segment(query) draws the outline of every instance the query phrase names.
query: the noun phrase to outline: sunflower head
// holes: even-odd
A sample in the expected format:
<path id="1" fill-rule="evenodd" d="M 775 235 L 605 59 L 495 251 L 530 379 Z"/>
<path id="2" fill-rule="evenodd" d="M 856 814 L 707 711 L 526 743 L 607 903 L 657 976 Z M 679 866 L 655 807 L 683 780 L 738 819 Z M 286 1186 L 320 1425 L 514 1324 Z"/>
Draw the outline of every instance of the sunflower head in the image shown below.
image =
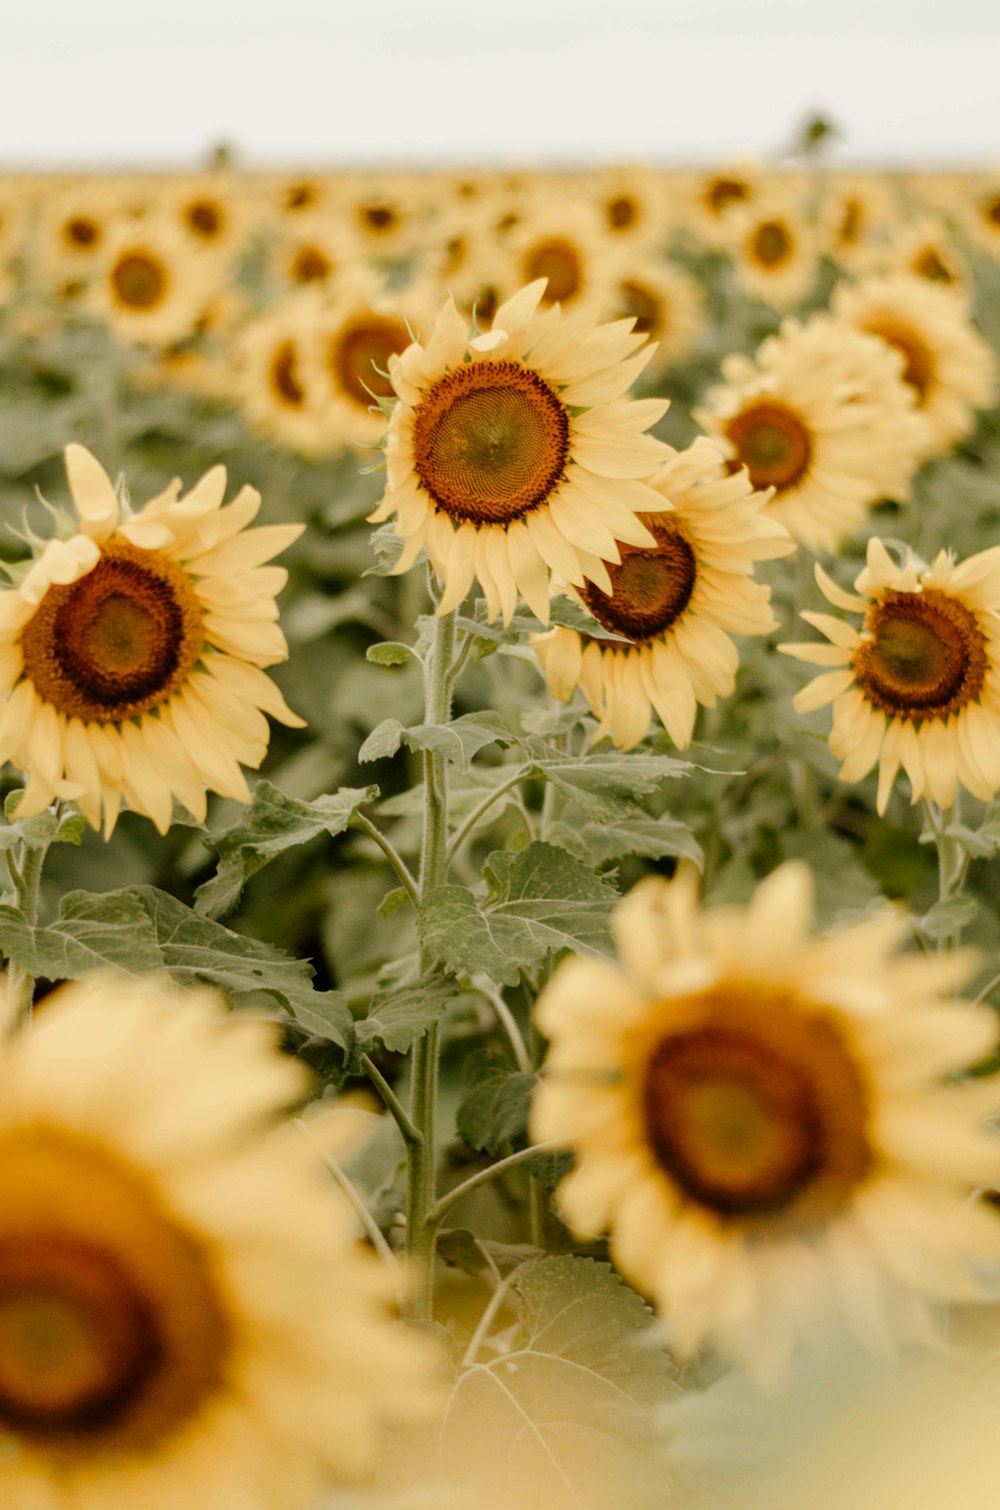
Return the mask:
<path id="1" fill-rule="evenodd" d="M 539 999 L 536 1016 L 551 1045 L 531 1116 L 535 1136 L 565 1140 L 576 1153 L 576 1167 L 560 1188 L 561 1208 L 572 1226 L 588 1235 L 610 1230 L 612 1253 L 628 1278 L 655 1298 L 680 1353 L 709 1341 L 764 1372 L 785 1360 L 797 1335 L 828 1324 L 838 1313 L 867 1339 L 922 1325 L 941 1297 L 983 1295 L 972 1268 L 988 1251 L 1000 1251 L 1000 1224 L 980 1206 L 970 1222 L 968 1196 L 989 1168 L 1000 1168 L 1000 1147 L 980 1122 L 988 1098 L 945 1078 L 990 1050 L 997 1030 L 988 1013 L 945 999 L 969 961 L 898 957 L 907 922 L 891 907 L 822 938 L 812 932 L 812 875 L 795 862 L 767 877 L 746 907 L 699 908 L 694 874 L 683 866 L 671 882 L 653 877 L 639 884 L 617 908 L 612 922 L 621 965 L 581 957 L 563 964 Z M 956 1223 L 945 1238 L 939 1223 L 948 1209 Z M 901 1260 L 920 1246 L 920 1264 Z"/>

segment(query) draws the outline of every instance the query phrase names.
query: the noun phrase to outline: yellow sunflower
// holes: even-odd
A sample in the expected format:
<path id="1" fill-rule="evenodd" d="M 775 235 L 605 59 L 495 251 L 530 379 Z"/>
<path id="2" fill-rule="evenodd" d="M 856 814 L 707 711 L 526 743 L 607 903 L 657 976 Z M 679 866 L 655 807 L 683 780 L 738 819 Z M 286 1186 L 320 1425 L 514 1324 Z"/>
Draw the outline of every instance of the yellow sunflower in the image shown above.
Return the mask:
<path id="1" fill-rule="evenodd" d="M 592 191 L 607 233 L 613 240 L 636 250 L 640 248 L 653 254 L 663 246 L 669 234 L 674 208 L 665 175 L 640 163 L 608 165 L 598 173 Z"/>
<path id="2" fill-rule="evenodd" d="M 769 510 L 795 538 L 812 550 L 832 550 L 863 520 L 869 508 L 884 497 L 906 501 L 911 479 L 927 449 L 927 425 L 910 386 L 903 382 L 899 354 L 843 322 L 820 313 L 804 323 L 786 317 L 778 334 L 764 340 L 753 359 L 736 354 L 723 361 L 724 384 L 708 389 L 706 407 L 693 411 L 698 421 L 737 464 L 746 466 L 755 487 L 775 489 Z"/>
<path id="3" fill-rule="evenodd" d="M 944 997 L 967 970 L 966 960 L 896 955 L 909 927 L 904 915 L 889 907 L 825 937 L 812 937 L 812 876 L 793 861 L 762 882 L 748 906 L 699 910 L 693 871 L 642 881 L 615 910 L 613 926 L 622 966 L 581 956 L 562 965 L 537 1002 L 537 1023 L 551 1043 L 531 1119 L 533 1137 L 564 1140 L 576 1153 L 576 1168 L 558 1189 L 559 1206 L 574 1231 L 591 1237 L 610 1229 L 612 1254 L 625 1276 L 655 1299 L 676 1352 L 689 1356 L 707 1342 L 765 1375 L 781 1370 L 799 1336 L 844 1320 L 869 1347 L 886 1348 L 896 1338 L 926 1335 L 940 1301 L 986 1298 L 977 1262 L 1000 1255 L 1000 1222 L 987 1205 L 969 1200 L 977 1184 L 993 1183 L 1000 1172 L 1000 1140 L 981 1123 L 998 1105 L 994 1084 L 958 1084 L 949 1078 L 992 1050 L 997 1034 L 994 1014 Z"/>
<path id="4" fill-rule="evenodd" d="M 558 304 L 569 310 L 602 304 L 614 248 L 596 207 L 589 199 L 567 193 L 551 197 L 537 193 L 522 203 L 519 219 L 505 242 L 512 259 L 513 284 L 515 288 L 542 280 L 545 284 L 542 305 Z"/>
<path id="5" fill-rule="evenodd" d="M 650 548 L 621 545 L 621 563 L 608 565 L 605 584 L 587 582 L 576 596 L 614 639 L 589 638 L 561 626 L 531 639 L 552 695 L 566 701 L 579 684 L 600 724 L 596 739 L 608 734 L 616 746 L 627 750 L 647 734 L 654 708 L 678 749 L 690 744 L 698 704 L 710 707 L 733 691 L 739 656 L 729 634 L 764 634 L 777 627 L 769 605 L 770 588 L 752 580 L 755 561 L 788 553 L 794 547 L 781 526 L 761 514 L 768 494 L 755 492 L 744 470 L 729 476 L 717 447 L 700 437 L 686 451 L 675 453 L 650 484 L 664 499 L 664 512 L 640 516 L 656 541 Z"/>
<path id="6" fill-rule="evenodd" d="M 699 281 L 683 268 L 662 258 L 647 257 L 639 259 L 621 257 L 609 270 L 604 312 L 615 319 L 631 317 L 635 320 L 634 331 L 657 344 L 647 372 L 649 378 L 683 361 L 693 353 L 707 325 L 704 291 Z"/>
<path id="7" fill-rule="evenodd" d="M 894 204 L 894 195 L 888 180 L 876 174 L 836 174 L 829 179 L 820 208 L 819 229 L 823 251 L 839 266 L 852 270 L 869 262 L 873 248 L 889 227 L 900 223 Z"/>
<path id="8" fill-rule="evenodd" d="M 490 617 L 512 618 L 519 593 L 540 618 L 547 623 L 550 570 L 579 588 L 585 580 L 606 581 L 604 562 L 620 561 L 619 543 L 650 546 L 655 538 L 636 515 L 669 507 L 647 480 L 670 451 L 663 443 L 643 433 L 665 413 L 667 400 L 628 400 L 623 396 L 652 354 L 643 337 L 633 333 L 631 319 L 599 325 L 583 313 L 565 318 L 557 305 L 538 313 L 544 280 L 528 285 L 498 308 L 490 333 L 473 338 L 450 298 L 439 314 L 426 344 L 414 343 L 388 364 L 392 385 L 400 400 L 393 409 L 386 442 L 387 489 L 372 520 L 379 523 L 396 515 L 396 533 L 406 542 L 395 572 L 408 571 L 423 547 L 445 588 L 437 612 L 444 613 L 464 600 L 475 577 L 485 591 Z"/>
<path id="9" fill-rule="evenodd" d="M 911 275 L 949 288 L 954 291 L 969 294 L 972 286 L 971 272 L 967 261 L 959 251 L 954 238 L 941 218 L 924 214 L 894 229 L 890 239 L 872 260 L 872 270 Z"/>
<path id="10" fill-rule="evenodd" d="M 773 193 L 759 195 L 750 205 L 735 207 L 727 219 L 730 236 L 728 245 L 739 282 L 748 293 L 783 311 L 804 299 L 814 285 L 819 269 L 818 247 L 816 237 L 797 203 L 787 192 L 780 195 Z"/>
<path id="11" fill-rule="evenodd" d="M 868 542 L 867 565 L 855 580 L 856 596 L 841 589 L 816 565 L 816 579 L 825 597 L 837 608 L 864 615 L 860 629 L 832 615 L 804 611 L 801 615 L 832 643 L 795 643 L 778 647 L 799 659 L 829 668 L 796 694 L 795 707 L 802 713 L 833 703 L 833 726 L 829 741 L 831 751 L 842 760 L 841 780 L 860 781 L 878 762 L 877 810 L 883 813 L 900 766 L 910 779 L 913 803 L 924 795 L 946 808 L 954 802 L 958 783 L 986 802 L 1000 790 L 1000 546 L 986 550 L 956 564 L 945 550 L 924 570 L 912 559 L 900 568 L 877 537 Z"/>
<path id="12" fill-rule="evenodd" d="M 308 1075 L 280 1052 L 267 1025 L 228 1017 L 214 991 L 186 991 L 149 979 L 107 976 L 66 985 L 45 1004 L 32 1031 L 6 1046 L 0 1064 L 0 1495 L 6 1510 L 72 1505 L 77 1510 L 198 1505 L 249 1510 L 300 1510 L 329 1476 L 352 1476 L 370 1467 L 380 1417 L 408 1412 L 428 1376 L 416 1341 L 390 1325 L 386 1277 L 353 1239 L 352 1221 L 309 1141 L 274 1120 L 308 1091 Z"/>
<path id="13" fill-rule="evenodd" d="M 929 437 L 925 454 L 929 456 L 947 450 L 973 430 L 976 409 L 992 405 L 996 399 L 997 361 L 990 347 L 975 326 L 968 301 L 950 287 L 929 282 L 925 277 L 900 274 L 867 278 L 855 284 L 840 284 L 833 293 L 832 308 L 841 319 L 878 338 L 903 354 L 905 381 L 913 388 L 920 411 L 927 420 Z"/>
<path id="14" fill-rule="evenodd" d="M 217 257 L 193 249 L 178 226 L 163 218 L 121 222 L 106 239 L 101 262 L 101 273 L 93 287 L 93 303 L 115 332 L 127 341 L 160 345 L 179 341 L 195 333 L 201 315 L 221 287 L 223 265 Z"/>
<path id="15" fill-rule="evenodd" d="M 310 287 L 281 299 L 245 325 L 233 342 L 231 388 L 251 425 L 284 446 L 307 455 L 318 455 L 338 450 L 342 441 L 331 431 L 318 389 L 313 351 L 321 307 L 317 289 Z"/>
<path id="16" fill-rule="evenodd" d="M 261 668 L 286 659 L 287 644 L 278 625 L 275 596 L 287 579 L 285 568 L 264 564 L 299 536 L 302 525 L 279 525 L 248 529 L 262 502 L 255 488 L 245 487 L 223 508 L 226 469 L 216 465 L 185 495 L 177 479 L 135 515 L 123 507 L 107 474 L 87 449 L 73 443 L 64 449 L 70 490 L 78 518 L 78 532 L 49 541 L 15 586 L 0 593 L 0 762 L 10 761 L 29 776 L 20 816 L 36 814 L 57 797 L 75 800 L 93 826 L 112 832 L 123 800 L 166 832 L 175 796 L 197 819 L 206 816 L 205 787 L 242 802 L 251 798 L 240 764 L 256 769 L 266 753 L 269 733 L 265 712 L 289 726 L 304 726 Z"/>
<path id="17" fill-rule="evenodd" d="M 706 174 L 695 176 L 688 185 L 689 202 L 687 219 L 688 227 L 699 239 L 714 247 L 727 245 L 731 234 L 730 217 L 734 210 L 751 204 L 761 190 L 761 169 L 755 164 L 735 164 Z"/>

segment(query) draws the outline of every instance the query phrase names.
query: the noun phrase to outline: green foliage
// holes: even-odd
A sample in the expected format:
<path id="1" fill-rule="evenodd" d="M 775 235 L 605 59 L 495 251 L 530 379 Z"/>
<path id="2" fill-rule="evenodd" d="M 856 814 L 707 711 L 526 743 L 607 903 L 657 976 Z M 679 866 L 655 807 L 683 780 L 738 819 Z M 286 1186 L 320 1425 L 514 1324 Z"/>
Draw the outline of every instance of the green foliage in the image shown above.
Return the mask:
<path id="1" fill-rule="evenodd" d="M 451 978 L 439 972 L 426 977 L 396 986 L 382 986 L 373 994 L 367 1014 L 355 1022 L 355 1049 L 352 1063 L 357 1070 L 362 1055 L 371 1053 L 374 1048 L 381 1046 L 393 1052 L 404 1053 L 455 1003 L 464 999 Z"/>
<path id="2" fill-rule="evenodd" d="M 434 889 L 424 900 L 418 912 L 418 928 L 423 946 L 457 975 L 483 971 L 500 984 L 517 985 L 521 968 L 542 964 L 549 952 L 566 948 L 607 955 L 613 953 L 607 921 L 617 893 L 607 881 L 554 845 L 534 841 L 515 856 L 499 850 L 490 855 L 484 868 L 487 894 L 479 898 L 466 888 L 451 884 Z"/>
<path id="3" fill-rule="evenodd" d="M 457 1109 L 456 1122 L 458 1133 L 471 1147 L 495 1157 L 502 1156 L 525 1144 L 532 1091 L 537 1077 L 531 1073 L 511 1069 L 506 1060 L 487 1049 L 474 1051 L 466 1061 L 464 1076 L 468 1089 Z"/>
<path id="4" fill-rule="evenodd" d="M 368 737 L 358 753 L 359 762 L 367 762 L 394 755 L 403 743 L 413 751 L 434 750 L 464 771 L 468 770 L 474 756 L 486 746 L 494 744 L 510 745 L 515 739 L 503 718 L 497 713 L 487 710 L 480 713 L 463 715 L 443 725 L 422 724 L 407 728 L 394 718 L 385 719 Z"/>

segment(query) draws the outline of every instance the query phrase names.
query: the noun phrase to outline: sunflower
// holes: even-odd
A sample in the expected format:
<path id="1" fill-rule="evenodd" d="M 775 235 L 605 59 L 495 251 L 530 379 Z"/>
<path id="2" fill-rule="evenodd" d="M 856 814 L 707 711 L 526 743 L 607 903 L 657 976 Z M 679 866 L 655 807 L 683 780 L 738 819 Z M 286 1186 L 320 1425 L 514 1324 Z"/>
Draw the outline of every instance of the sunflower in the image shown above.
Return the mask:
<path id="1" fill-rule="evenodd" d="M 609 270 L 604 311 L 614 318 L 634 318 L 634 332 L 646 336 L 657 345 L 647 373 L 650 377 L 686 359 L 693 353 L 707 325 L 704 291 L 699 281 L 684 269 L 664 259 L 649 257 L 638 259 L 622 257 Z"/>
<path id="2" fill-rule="evenodd" d="M 919 278 L 964 294 L 971 293 L 972 282 L 970 269 L 943 220 L 938 217 L 925 215 L 913 219 L 895 229 L 885 246 L 879 248 L 872 258 L 872 270 L 891 274 L 899 273 Z"/>
<path id="3" fill-rule="evenodd" d="M 613 249 L 610 238 L 593 203 L 577 194 L 568 193 L 550 198 L 537 195 L 523 201 L 519 219 L 506 241 L 512 260 L 512 283 L 515 288 L 542 280 L 545 284 L 541 305 L 559 304 L 570 310 L 600 305 L 603 301 Z"/>
<path id="4" fill-rule="evenodd" d="M 393 393 L 387 372 L 391 360 L 412 342 L 412 332 L 429 324 L 440 297 L 439 285 L 413 282 L 398 290 L 389 288 L 384 278 L 370 269 L 355 267 L 342 277 L 317 306 L 311 336 L 303 348 L 302 378 L 322 415 L 326 448 L 375 444 L 385 431 L 385 418 L 378 405 Z"/>
<path id="5" fill-rule="evenodd" d="M 804 299 L 815 283 L 819 267 L 818 249 L 815 235 L 795 202 L 787 193 L 780 195 L 773 193 L 759 195 L 748 206 L 734 208 L 727 221 L 732 234 L 728 244 L 739 282 L 748 293 L 768 303 L 775 309 L 784 310 Z"/>
<path id="6" fill-rule="evenodd" d="M 727 246 L 731 233 L 730 217 L 735 210 L 751 204 L 761 190 L 761 169 L 752 163 L 723 168 L 704 175 L 696 175 L 688 185 L 689 205 L 687 220 L 689 228 L 699 239 L 713 247 Z"/>
<path id="7" fill-rule="evenodd" d="M 267 750 L 268 726 L 263 711 L 289 726 L 304 726 L 261 668 L 287 658 L 274 598 L 288 577 L 284 568 L 263 565 L 300 535 L 300 524 L 247 529 L 262 502 L 256 490 L 247 486 L 223 509 L 226 471 L 216 465 L 184 496 L 177 479 L 135 515 L 125 511 L 107 474 L 87 449 L 73 443 L 64 449 L 70 490 L 78 517 L 78 532 L 49 541 L 15 586 L 0 593 L 0 762 L 9 760 L 29 776 L 19 815 L 37 814 L 56 797 L 76 800 L 92 826 L 112 832 L 123 799 L 167 832 L 174 796 L 200 821 L 206 814 L 205 787 L 245 803 L 251 798 L 240 764 L 258 767 Z"/>
<path id="8" fill-rule="evenodd" d="M 666 241 L 671 225 L 673 207 L 664 174 L 639 164 L 620 164 L 604 167 L 598 174 L 593 187 L 593 196 L 608 235 L 617 243 L 654 254 Z"/>
<path id="9" fill-rule="evenodd" d="M 512 618 L 518 595 L 547 623 L 550 569 L 575 586 L 606 579 L 604 561 L 620 561 L 619 543 L 650 546 L 655 538 L 635 515 L 666 509 L 666 500 L 645 481 L 670 450 L 643 432 L 666 411 L 666 400 L 630 401 L 623 396 L 652 354 L 643 337 L 632 333 L 632 320 L 599 325 L 583 313 L 565 318 L 557 305 L 539 313 L 543 279 L 519 291 L 498 308 L 489 334 L 472 337 L 450 298 L 439 314 L 428 340 L 389 360 L 390 379 L 399 400 L 393 410 L 386 441 L 387 489 L 372 521 L 396 519 L 395 532 L 406 542 L 395 572 L 408 571 L 424 546 L 444 588 L 437 612 L 446 612 L 465 598 L 475 577 L 485 592 L 490 617 Z"/>
<path id="10" fill-rule="evenodd" d="M 320 401 L 313 350 L 321 306 L 315 290 L 308 288 L 278 301 L 243 327 L 233 344 L 231 386 L 251 425 L 280 443 L 305 455 L 319 455 L 338 449 L 340 440 L 331 434 L 324 407 Z"/>
<path id="11" fill-rule="evenodd" d="M 963 181 L 961 193 L 954 196 L 957 202 L 956 206 L 972 239 L 982 248 L 995 256 L 1000 255 L 1000 176 L 994 173 L 975 176 L 971 185 Z"/>
<path id="12" fill-rule="evenodd" d="M 214 991 L 185 991 L 148 978 L 106 976 L 70 984 L 48 999 L 34 1029 L 5 1048 L 0 1064 L 0 1497 L 8 1510 L 72 1504 L 76 1510 L 107 1510 L 108 1506 L 239 1505 L 242 1510 L 298 1510 L 329 1474 L 352 1476 L 370 1465 L 379 1417 L 404 1412 L 428 1377 L 416 1342 L 390 1326 L 384 1276 L 352 1237 L 351 1222 L 309 1142 L 289 1128 L 273 1132 L 276 1117 L 308 1092 L 308 1076 L 280 1052 L 268 1025 L 228 1017 Z"/>
<path id="13" fill-rule="evenodd" d="M 872 174 L 857 175 L 841 174 L 830 178 L 820 209 L 819 226 L 823 252 L 841 267 L 851 269 L 869 262 L 873 247 L 889 227 L 899 223 L 894 206 L 894 197 L 887 180 Z"/>
<path id="14" fill-rule="evenodd" d="M 652 548 L 621 545 L 621 563 L 608 565 L 606 584 L 586 583 L 577 596 L 612 639 L 591 638 L 561 626 L 531 639 L 552 694 L 565 701 L 579 684 L 600 724 L 596 738 L 609 734 L 617 748 L 629 749 L 647 734 L 654 708 L 678 749 L 690 744 L 698 704 L 710 706 L 733 691 L 739 656 L 728 634 L 764 634 L 777 627 L 769 606 L 770 588 L 751 580 L 755 561 L 787 553 L 794 548 L 782 527 L 760 513 L 768 495 L 754 492 L 745 470 L 728 475 L 720 451 L 701 437 L 685 451 L 676 453 L 650 483 L 666 503 L 664 512 L 639 516 L 655 538 Z"/>
<path id="15" fill-rule="evenodd" d="M 339 279 L 358 254 L 334 217 L 321 213 L 303 214 L 272 229 L 276 231 L 275 243 L 269 250 L 269 260 L 281 285 L 297 288 L 320 285 L 330 287 Z"/>
<path id="16" fill-rule="evenodd" d="M 631 891 L 612 916 L 622 967 L 582 956 L 563 964 L 538 1000 L 536 1019 L 551 1044 L 531 1118 L 533 1137 L 564 1140 L 576 1153 L 576 1167 L 558 1190 L 562 1212 L 575 1231 L 592 1237 L 609 1228 L 612 1254 L 625 1276 L 655 1299 L 677 1353 L 690 1356 L 706 1341 L 765 1374 L 781 1369 L 798 1335 L 844 1318 L 869 1346 L 927 1332 L 938 1301 L 985 1297 L 973 1271 L 975 1261 L 1000 1256 L 1000 1225 L 989 1207 L 969 1201 L 975 1187 L 1000 1174 L 1000 1142 L 978 1122 L 997 1107 L 996 1086 L 945 1080 L 996 1045 L 995 1015 L 942 997 L 966 971 L 965 959 L 895 956 L 909 929 L 905 916 L 890 907 L 824 937 L 812 937 L 812 876 L 805 866 L 791 861 L 762 882 L 746 909 L 725 906 L 699 912 L 694 873 L 683 866 L 672 882 L 650 877 Z"/>
<path id="17" fill-rule="evenodd" d="M 724 384 L 707 390 L 707 407 L 693 411 L 700 424 L 724 447 L 735 465 L 745 465 L 756 488 L 774 487 L 770 511 L 796 539 L 812 550 L 831 550 L 863 520 L 868 509 L 883 497 L 907 500 L 910 481 L 927 447 L 927 426 L 909 386 L 902 380 L 899 354 L 843 322 L 820 313 L 804 323 L 786 317 L 778 334 L 763 341 L 753 360 L 737 354 L 723 361 Z"/>
<path id="18" fill-rule="evenodd" d="M 866 566 L 855 580 L 856 595 L 844 592 L 816 565 L 817 584 L 833 606 L 865 615 L 860 630 L 832 615 L 803 612 L 802 616 L 832 643 L 791 644 L 779 647 L 791 656 L 829 668 L 796 694 L 795 707 L 801 713 L 834 703 L 830 750 L 843 761 L 840 779 L 857 782 L 879 763 L 877 811 L 883 813 L 900 765 L 910 779 L 913 802 L 924 795 L 946 808 L 954 802 L 958 782 L 986 802 L 1000 790 L 1000 546 L 985 550 L 957 565 L 944 550 L 927 570 L 912 559 L 900 568 L 877 537 L 868 542 Z"/>
<path id="19" fill-rule="evenodd" d="M 127 341 L 163 345 L 179 341 L 195 333 L 201 314 L 219 290 L 224 266 L 217 256 L 199 252 L 186 241 L 181 230 L 166 218 L 151 218 L 120 223 L 106 239 L 99 280 L 94 283 L 93 302 L 115 332 Z"/>
<path id="20" fill-rule="evenodd" d="M 967 300 L 947 286 L 937 285 L 920 276 L 897 275 L 867 278 L 855 284 L 840 284 L 833 293 L 832 308 L 839 317 L 901 352 L 905 364 L 903 376 L 916 395 L 917 404 L 928 423 L 929 437 L 925 455 L 946 451 L 973 430 L 976 409 L 991 405 L 996 398 L 997 361 L 990 347 L 974 325 Z"/>

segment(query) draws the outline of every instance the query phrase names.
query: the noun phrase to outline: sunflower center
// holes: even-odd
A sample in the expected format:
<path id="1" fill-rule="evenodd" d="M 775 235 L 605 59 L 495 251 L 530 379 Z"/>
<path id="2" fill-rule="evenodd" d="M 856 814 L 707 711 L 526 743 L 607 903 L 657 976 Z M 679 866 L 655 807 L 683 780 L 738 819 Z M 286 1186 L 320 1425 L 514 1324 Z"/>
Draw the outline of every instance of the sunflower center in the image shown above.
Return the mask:
<path id="1" fill-rule="evenodd" d="M 393 229 L 397 223 L 398 216 L 395 210 L 387 204 L 375 203 L 362 206 L 358 212 L 363 225 L 369 230 L 379 234 L 387 232 Z"/>
<path id="2" fill-rule="evenodd" d="M 223 228 L 224 221 L 222 212 L 219 206 L 210 200 L 198 200 L 188 205 L 185 214 L 188 226 L 197 235 L 206 240 L 211 240 L 218 236 Z"/>
<path id="3" fill-rule="evenodd" d="M 95 246 L 100 238 L 100 227 L 95 221 L 85 216 L 79 215 L 69 218 L 64 227 L 64 236 L 67 242 L 74 247 L 88 250 Z"/>
<path id="4" fill-rule="evenodd" d="M 579 591 L 591 613 L 607 630 L 637 642 L 651 640 L 665 633 L 684 614 L 696 585 L 698 570 L 696 553 L 678 522 L 659 515 L 641 515 L 642 521 L 655 536 L 656 546 L 648 548 L 620 544 L 621 563 L 606 566 L 613 586 L 610 597 L 588 580 Z"/>
<path id="5" fill-rule="evenodd" d="M 983 203 L 983 211 L 984 217 L 992 226 L 996 227 L 1000 226 L 1000 195 L 990 197 Z"/>
<path id="6" fill-rule="evenodd" d="M 68 1134 L 35 1126 L 5 1133 L 1 1182 L 5 1227 L 0 1242 L 0 1433 L 73 1454 L 146 1447 L 195 1416 L 207 1397 L 221 1386 L 232 1339 L 207 1255 L 138 1175 L 102 1150 Z"/>
<path id="7" fill-rule="evenodd" d="M 771 268 L 786 260 L 793 249 L 793 242 L 785 226 L 779 221 L 762 222 L 756 229 L 753 240 L 752 252 L 757 261 L 766 267 Z"/>
<path id="8" fill-rule="evenodd" d="M 91 571 L 69 586 L 52 585 L 21 635 L 25 671 L 41 697 L 66 716 L 103 724 L 136 717 L 165 702 L 189 676 L 200 656 L 204 641 L 203 613 L 189 578 L 177 564 L 159 552 L 141 550 L 121 541 L 104 545 L 100 559 Z"/>
<path id="9" fill-rule="evenodd" d="M 631 316 L 635 319 L 634 333 L 648 335 L 659 330 L 663 322 L 663 303 L 651 289 L 633 280 L 624 280 L 620 286 L 620 311 L 623 316 Z"/>
<path id="10" fill-rule="evenodd" d="M 916 275 L 932 281 L 951 283 L 955 281 L 953 274 L 941 257 L 937 249 L 932 246 L 927 246 L 917 255 L 912 264 L 912 270 Z"/>
<path id="11" fill-rule="evenodd" d="M 694 1002 L 700 1021 L 657 1042 L 647 1061 L 642 1091 L 642 1110 L 650 1146 L 660 1166 L 687 1197 L 723 1218 L 792 1214 L 799 1221 L 840 1202 L 870 1168 L 871 1156 L 866 1135 L 866 1096 L 855 1064 L 834 1025 L 817 1014 L 781 1012 L 782 1002 L 754 1000 L 742 987 L 720 987 Z"/>
<path id="12" fill-rule="evenodd" d="M 426 392 L 415 412 L 413 438 L 415 470 L 424 489 L 451 518 L 478 524 L 505 525 L 545 503 L 563 479 L 570 448 L 569 415 L 557 394 L 536 372 L 511 360 L 465 363 L 445 375 Z"/>
<path id="13" fill-rule="evenodd" d="M 305 402 L 305 392 L 299 379 L 298 357 L 294 341 L 286 340 L 277 347 L 273 354 L 269 369 L 269 375 L 272 389 L 280 401 L 291 408 L 301 408 Z"/>
<path id="14" fill-rule="evenodd" d="M 607 201 L 606 208 L 606 217 L 609 228 L 614 231 L 620 231 L 628 229 L 638 219 L 638 210 L 635 200 L 623 193 Z"/>
<path id="15" fill-rule="evenodd" d="M 811 461 L 812 445 L 809 431 L 798 415 L 781 403 L 767 400 L 752 404 L 733 417 L 726 426 L 726 433 L 736 450 L 738 463 L 746 467 L 753 486 L 759 489 L 775 486 L 779 491 L 794 486 L 805 474 Z"/>
<path id="16" fill-rule="evenodd" d="M 120 303 L 130 309 L 145 310 L 154 308 L 162 301 L 167 289 L 167 277 L 165 269 L 160 262 L 149 254 L 130 251 L 119 258 L 112 269 L 111 276 L 112 285 Z"/>
<path id="17" fill-rule="evenodd" d="M 916 390 L 919 403 L 923 403 L 935 376 L 934 354 L 910 327 L 904 328 L 888 319 L 882 320 L 875 319 L 865 324 L 866 330 L 900 351 L 904 359 L 903 380 Z"/>
<path id="18" fill-rule="evenodd" d="M 945 718 L 979 695 L 984 683 L 988 660 L 985 638 L 974 616 L 962 603 L 933 588 L 917 593 L 891 591 L 869 611 L 865 623 L 866 634 L 855 655 L 854 669 L 857 683 L 869 702 L 888 714 L 910 719 Z"/>
<path id="19" fill-rule="evenodd" d="M 325 280 L 332 270 L 332 263 L 318 247 L 311 245 L 305 245 L 298 248 L 291 263 L 290 273 L 291 281 L 300 284 Z"/>
<path id="20" fill-rule="evenodd" d="M 394 393 L 391 384 L 385 376 L 390 356 L 398 354 L 411 344 L 411 335 L 404 321 L 398 318 L 366 312 L 346 324 L 330 341 L 328 351 L 328 366 L 338 391 L 367 412 L 375 397 L 389 397 Z"/>
<path id="21" fill-rule="evenodd" d="M 750 196 L 749 185 L 744 181 L 727 177 L 716 177 L 710 181 L 705 194 L 705 200 L 710 210 L 720 216 L 730 209 L 734 203 L 745 202 Z"/>
<path id="22" fill-rule="evenodd" d="M 554 237 L 536 245 L 526 252 L 523 258 L 524 283 L 529 283 L 540 278 L 548 279 L 545 296 L 546 302 L 553 303 L 569 301 L 579 293 L 583 284 L 583 265 L 578 251 L 568 239 Z"/>

